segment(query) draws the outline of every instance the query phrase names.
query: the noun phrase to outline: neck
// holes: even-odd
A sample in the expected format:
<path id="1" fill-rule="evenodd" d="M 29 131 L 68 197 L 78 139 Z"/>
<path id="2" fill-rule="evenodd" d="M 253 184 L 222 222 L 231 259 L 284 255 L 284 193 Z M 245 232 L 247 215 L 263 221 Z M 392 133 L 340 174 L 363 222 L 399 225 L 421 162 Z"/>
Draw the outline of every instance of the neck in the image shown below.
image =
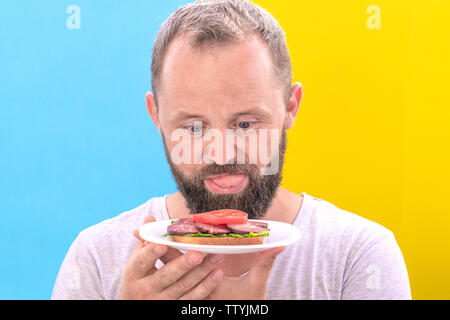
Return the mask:
<path id="1" fill-rule="evenodd" d="M 283 222 L 292 224 L 295 220 L 303 202 L 303 197 L 288 190 L 282 187 L 278 187 L 276 194 L 266 214 L 263 219 Z M 185 204 L 185 200 L 182 194 L 179 191 L 168 196 L 166 203 L 168 213 L 170 219 L 177 219 L 190 217 L 190 212 Z"/>

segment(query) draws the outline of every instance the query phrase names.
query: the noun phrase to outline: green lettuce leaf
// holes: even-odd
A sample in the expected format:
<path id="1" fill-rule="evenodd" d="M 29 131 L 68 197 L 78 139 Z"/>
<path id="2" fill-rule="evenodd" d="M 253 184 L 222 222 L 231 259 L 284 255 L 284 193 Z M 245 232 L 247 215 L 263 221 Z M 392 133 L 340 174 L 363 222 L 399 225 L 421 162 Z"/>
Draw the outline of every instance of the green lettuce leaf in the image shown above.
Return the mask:
<path id="1" fill-rule="evenodd" d="M 250 237 L 265 236 L 269 236 L 269 230 L 266 231 L 258 233 L 255 233 L 251 232 L 247 234 L 238 234 L 234 233 L 222 234 L 218 235 L 201 233 L 189 234 L 182 235 L 180 236 L 193 237 L 232 237 L 239 238 Z M 165 237 L 171 236 L 167 233 L 162 236 Z M 178 236 L 180 235 L 175 235 Z"/>

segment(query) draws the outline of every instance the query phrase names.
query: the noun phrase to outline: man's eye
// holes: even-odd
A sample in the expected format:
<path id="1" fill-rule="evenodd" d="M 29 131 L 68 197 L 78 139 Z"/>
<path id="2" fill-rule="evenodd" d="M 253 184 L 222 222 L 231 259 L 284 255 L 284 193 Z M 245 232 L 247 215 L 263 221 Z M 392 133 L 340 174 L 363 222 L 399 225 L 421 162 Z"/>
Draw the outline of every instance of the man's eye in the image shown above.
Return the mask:
<path id="1" fill-rule="evenodd" d="M 247 129 L 251 126 L 251 122 L 247 121 L 242 121 L 238 123 L 238 127 L 241 129 Z"/>
<path id="2" fill-rule="evenodd" d="M 198 133 L 202 131 L 202 125 L 199 125 L 195 124 L 197 125 L 192 125 L 185 128 L 187 129 L 192 133 Z"/>

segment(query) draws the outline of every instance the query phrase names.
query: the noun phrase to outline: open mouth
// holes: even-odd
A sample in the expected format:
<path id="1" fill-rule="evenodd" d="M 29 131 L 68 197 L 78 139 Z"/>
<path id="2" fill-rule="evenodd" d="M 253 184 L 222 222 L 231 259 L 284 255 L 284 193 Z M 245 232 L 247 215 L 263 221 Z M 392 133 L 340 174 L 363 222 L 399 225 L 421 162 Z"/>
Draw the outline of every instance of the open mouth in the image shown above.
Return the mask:
<path id="1" fill-rule="evenodd" d="M 237 193 L 241 191 L 245 188 L 248 183 L 248 175 L 244 174 L 230 174 L 224 173 L 226 174 L 212 175 L 208 176 L 204 181 L 205 186 L 210 192 L 220 194 Z"/>

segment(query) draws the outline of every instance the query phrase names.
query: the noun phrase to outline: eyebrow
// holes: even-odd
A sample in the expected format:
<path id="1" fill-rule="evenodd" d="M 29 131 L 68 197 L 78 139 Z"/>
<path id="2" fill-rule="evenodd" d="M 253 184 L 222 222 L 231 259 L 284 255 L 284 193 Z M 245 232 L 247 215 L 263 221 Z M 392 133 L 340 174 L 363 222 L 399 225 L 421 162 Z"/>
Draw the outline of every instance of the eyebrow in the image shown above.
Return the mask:
<path id="1" fill-rule="evenodd" d="M 259 118 L 263 120 L 266 119 L 270 118 L 270 114 L 262 108 L 256 107 L 257 108 L 253 108 L 246 110 L 233 114 L 233 118 L 237 118 L 241 116 L 254 116 Z"/>
<path id="2" fill-rule="evenodd" d="M 200 119 L 204 117 L 203 115 L 197 114 L 193 114 L 182 111 L 181 111 L 175 116 L 174 121 L 175 122 L 179 122 L 194 118 Z"/>
<path id="3" fill-rule="evenodd" d="M 231 119 L 235 119 L 242 116 L 254 116 L 263 120 L 269 119 L 270 118 L 270 114 L 262 108 L 258 107 L 254 107 L 249 109 L 235 113 L 231 115 Z M 177 123 L 191 119 L 200 119 L 200 120 L 204 118 L 204 115 L 200 114 L 196 114 L 190 113 L 184 111 L 180 111 L 174 118 L 174 122 L 178 122 Z"/>

